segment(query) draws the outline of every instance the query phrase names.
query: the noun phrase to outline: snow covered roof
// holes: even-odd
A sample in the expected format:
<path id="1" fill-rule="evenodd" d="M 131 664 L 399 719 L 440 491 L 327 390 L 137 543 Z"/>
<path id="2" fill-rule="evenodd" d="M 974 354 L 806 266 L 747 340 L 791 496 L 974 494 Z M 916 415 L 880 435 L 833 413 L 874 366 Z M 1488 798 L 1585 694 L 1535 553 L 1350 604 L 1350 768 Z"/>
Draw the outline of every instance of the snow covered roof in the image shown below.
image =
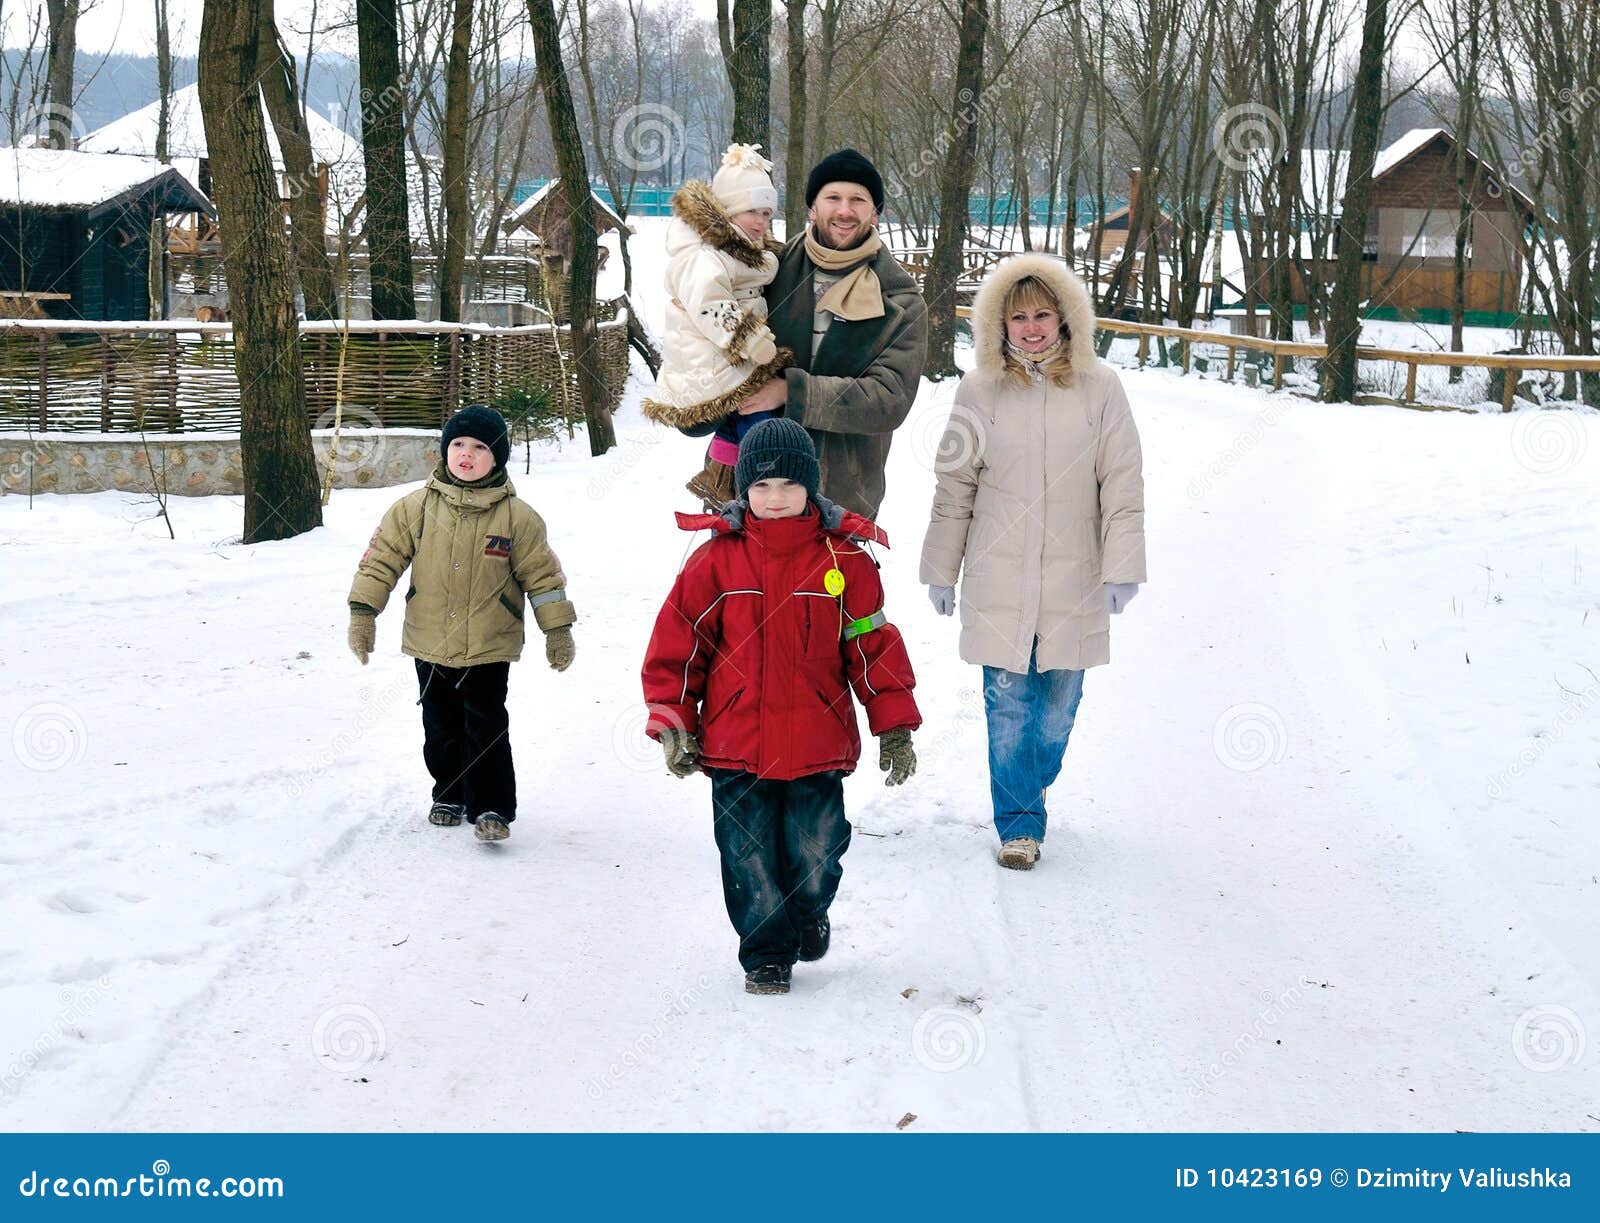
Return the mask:
<path id="1" fill-rule="evenodd" d="M 211 212 L 210 202 L 180 171 L 153 158 L 116 154 L 33 148 L 0 148 L 0 205 L 26 205 L 48 209 L 101 209 L 154 188 L 165 178 L 176 197 L 197 210 Z"/>
<path id="2" fill-rule="evenodd" d="M 154 156 L 159 118 L 159 100 L 104 125 L 80 139 L 77 147 L 87 151 Z M 169 98 L 168 153 L 171 158 L 202 158 L 208 156 L 197 85 L 191 85 L 175 91 Z M 334 166 L 360 162 L 360 146 L 340 128 L 308 108 L 306 116 L 314 160 Z M 263 100 L 263 118 L 266 123 L 269 152 L 275 168 L 283 169 L 282 155 Z"/>
<path id="3" fill-rule="evenodd" d="M 520 227 L 543 203 L 560 182 L 559 177 L 553 178 L 509 213 L 501 225 L 506 232 Z M 616 213 L 614 209 L 591 190 L 591 198 L 603 217 L 618 229 L 627 229 L 626 222 Z"/>
<path id="4" fill-rule="evenodd" d="M 1300 191 L 1303 208 L 1309 213 L 1336 216 L 1341 212 L 1346 183 L 1349 151 L 1344 149 L 1308 148 L 1301 151 Z M 1455 146 L 1454 134 L 1444 127 L 1411 129 L 1379 152 L 1375 160 L 1372 178 L 1375 183 L 1404 164 L 1441 136 Z M 1265 150 L 1257 150 L 1247 178 L 1246 201 L 1261 198 L 1266 175 L 1276 172 L 1277 164 Z M 1536 211 L 1532 200 L 1513 185 L 1501 185 L 1526 211 Z M 1482 160 L 1470 147 L 1465 153 L 1473 162 Z"/>

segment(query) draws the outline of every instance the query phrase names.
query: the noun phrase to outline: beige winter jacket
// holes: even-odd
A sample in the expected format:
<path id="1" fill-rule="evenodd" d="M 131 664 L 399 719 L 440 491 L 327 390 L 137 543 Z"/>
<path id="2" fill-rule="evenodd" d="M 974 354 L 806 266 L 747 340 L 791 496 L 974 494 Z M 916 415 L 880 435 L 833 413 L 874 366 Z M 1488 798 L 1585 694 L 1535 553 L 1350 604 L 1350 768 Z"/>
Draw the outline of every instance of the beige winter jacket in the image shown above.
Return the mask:
<path id="1" fill-rule="evenodd" d="M 451 482 L 439 470 L 424 487 L 400 499 L 386 513 L 358 567 L 347 601 L 381 613 L 405 569 L 411 568 L 402 640 L 403 653 L 439 665 L 461 667 L 519 659 L 524 641 L 523 597 L 530 600 L 538 626 L 546 632 L 576 622 L 575 609 L 564 593 L 565 580 L 558 559 L 548 545 L 545 525 L 537 512 L 518 498 L 508 479 L 492 487 L 468 487 Z"/>
<path id="2" fill-rule="evenodd" d="M 642 404 L 646 417 L 679 429 L 718 422 L 776 374 L 793 356 L 776 353 L 763 292 L 778 270 L 777 242 L 757 243 L 747 238 L 722 211 L 707 183 L 692 180 L 675 193 L 666 239 L 668 258 L 665 279 L 668 301 L 662 347 L 663 361 L 653 392 Z"/>
<path id="3" fill-rule="evenodd" d="M 1026 673 L 1035 637 L 1039 670 L 1089 668 L 1109 662 L 1109 619 L 1101 584 L 1145 582 L 1142 459 L 1137 429 L 1116 371 L 1094 357 L 1092 301 L 1079 279 L 1057 258 L 1034 254 L 1011 258 L 992 271 L 974 300 L 972 321 L 977 367 L 961 381 L 943 441 L 931 518 L 922 553 L 921 580 L 929 585 L 953 585 L 961 578 L 961 657 L 968 662 Z M 1021 381 L 1005 368 L 1003 306 L 1009 288 L 1031 274 L 1052 287 L 1070 331 L 1071 384 L 1063 388 L 1042 380 Z"/>

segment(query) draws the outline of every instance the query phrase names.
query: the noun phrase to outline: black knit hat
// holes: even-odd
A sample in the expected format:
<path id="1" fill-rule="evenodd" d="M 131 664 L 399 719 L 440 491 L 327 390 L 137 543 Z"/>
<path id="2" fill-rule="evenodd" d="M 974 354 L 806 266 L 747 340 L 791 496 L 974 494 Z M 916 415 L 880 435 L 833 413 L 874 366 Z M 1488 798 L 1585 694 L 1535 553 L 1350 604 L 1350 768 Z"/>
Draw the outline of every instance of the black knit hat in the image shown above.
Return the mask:
<path id="1" fill-rule="evenodd" d="M 739 455 L 735 471 L 735 482 L 738 495 L 743 499 L 752 483 L 765 479 L 788 479 L 804 485 L 809 498 L 817 496 L 820 479 L 820 470 L 814 446 L 806 430 L 794 421 L 781 416 L 760 423 L 750 430 L 739 443 Z"/>
<path id="2" fill-rule="evenodd" d="M 826 156 L 814 167 L 807 179 L 805 198 L 806 205 L 810 207 L 824 186 L 833 182 L 850 182 L 864 187 L 871 195 L 875 209 L 881 213 L 884 205 L 885 189 L 881 175 L 871 161 L 853 148 L 846 148 Z"/>
<path id="3" fill-rule="evenodd" d="M 448 458 L 448 449 L 451 441 L 458 437 L 468 437 L 478 440 L 490 448 L 497 468 L 505 468 L 510 458 L 510 439 L 506 421 L 498 411 L 485 405 L 472 405 L 458 411 L 446 423 L 441 433 L 440 448 L 441 457 Z"/>

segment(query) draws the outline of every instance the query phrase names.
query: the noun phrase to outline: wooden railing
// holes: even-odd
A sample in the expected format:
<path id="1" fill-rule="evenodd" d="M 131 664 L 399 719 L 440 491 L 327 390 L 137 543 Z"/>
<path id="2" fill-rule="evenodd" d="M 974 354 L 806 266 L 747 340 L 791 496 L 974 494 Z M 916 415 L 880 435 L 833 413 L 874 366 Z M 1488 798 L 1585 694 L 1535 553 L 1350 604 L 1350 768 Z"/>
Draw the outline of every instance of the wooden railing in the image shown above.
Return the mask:
<path id="1" fill-rule="evenodd" d="M 1401 402 L 1403 406 L 1426 407 L 1416 397 L 1418 367 L 1482 368 L 1503 371 L 1500 401 L 1503 411 L 1511 411 L 1520 374 L 1532 371 L 1600 373 L 1600 356 L 1575 356 L 1551 354 L 1489 354 L 1437 351 L 1431 352 L 1360 345 L 1355 352 L 1359 361 L 1392 363 L 1406 367 L 1406 387 Z M 1203 344 L 1220 346 L 1227 350 L 1226 380 L 1234 380 L 1239 351 L 1258 353 L 1271 360 L 1273 388 L 1281 389 L 1288 363 L 1295 358 L 1321 360 L 1327 357 L 1327 344 L 1302 341 L 1284 341 L 1192 328 L 1098 318 L 1096 330 L 1138 337 L 1138 360 L 1141 367 L 1148 360 L 1151 339 L 1158 337 L 1180 341 L 1180 361 L 1185 374 L 1191 370 L 1193 346 Z M 956 316 L 970 319 L 970 307 L 957 306 Z"/>
<path id="2" fill-rule="evenodd" d="M 232 324 L 186 321 L 127 323 L 0 320 L 0 429 L 197 432 L 238 429 L 239 401 Z M 300 329 L 307 420 L 316 425 L 332 415 L 341 381 L 340 358 L 343 347 L 342 396 L 346 418 L 381 426 L 436 427 L 455 409 L 467 403 L 495 403 L 514 391 L 550 388 L 558 413 L 581 416 L 569 328 L 547 325 L 501 329 L 471 324 L 301 322 Z M 611 407 L 619 402 L 629 368 L 626 313 L 598 325 L 603 377 Z"/>

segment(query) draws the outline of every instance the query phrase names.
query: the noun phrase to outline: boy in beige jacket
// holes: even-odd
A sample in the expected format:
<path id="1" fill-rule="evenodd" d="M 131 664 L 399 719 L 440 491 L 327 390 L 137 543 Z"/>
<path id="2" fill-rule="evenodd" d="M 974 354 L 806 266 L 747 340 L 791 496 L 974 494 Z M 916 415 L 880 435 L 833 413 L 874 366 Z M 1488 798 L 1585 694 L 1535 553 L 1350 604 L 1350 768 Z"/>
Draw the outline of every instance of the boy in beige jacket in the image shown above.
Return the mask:
<path id="1" fill-rule="evenodd" d="M 386 513 L 361 560 L 349 594 L 349 646 L 364 666 L 375 645 L 375 622 L 406 569 L 410 569 L 401 650 L 416 660 L 425 735 L 424 758 L 434 782 L 429 823 L 445 826 L 473 823 L 480 841 L 505 840 L 516 813 L 515 779 L 505 704 L 510 663 L 520 658 L 524 640 L 524 597 L 545 637 L 546 657 L 553 670 L 565 671 L 576 653 L 570 627 L 576 618 L 558 559 L 548 545 L 542 517 L 516 495 L 505 471 L 511 445 L 505 419 L 493 409 L 473 405 L 454 414 L 441 434 L 441 464 L 425 486 L 399 500 Z"/>

